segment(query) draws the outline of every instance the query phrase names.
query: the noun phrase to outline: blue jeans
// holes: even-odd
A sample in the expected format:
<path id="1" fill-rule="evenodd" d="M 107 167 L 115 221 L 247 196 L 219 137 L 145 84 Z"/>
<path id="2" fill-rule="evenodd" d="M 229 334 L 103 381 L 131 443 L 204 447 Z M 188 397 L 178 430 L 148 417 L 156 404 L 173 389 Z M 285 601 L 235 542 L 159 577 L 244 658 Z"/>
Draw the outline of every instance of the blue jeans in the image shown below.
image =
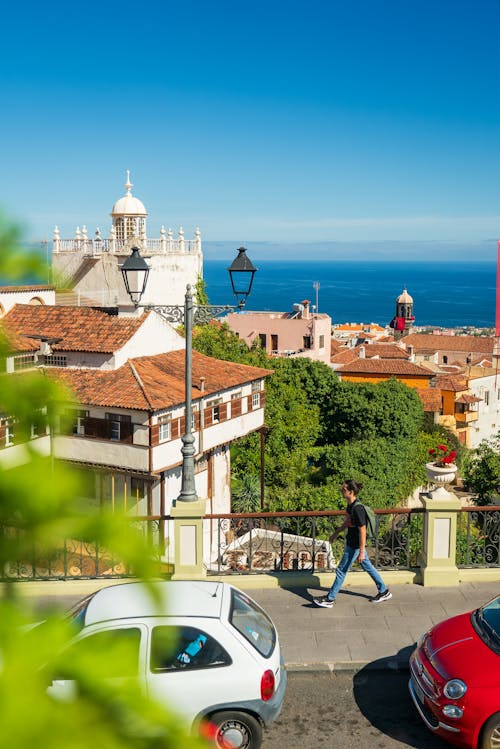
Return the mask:
<path id="1" fill-rule="evenodd" d="M 335 580 L 326 597 L 331 601 L 335 600 L 337 593 L 341 588 L 345 579 L 346 575 L 359 555 L 359 548 L 353 548 L 346 545 L 343 556 L 337 567 Z M 365 550 L 365 559 L 359 563 L 365 572 L 367 572 L 375 583 L 379 592 L 385 591 L 387 587 L 384 583 L 380 575 L 369 559 Z"/>

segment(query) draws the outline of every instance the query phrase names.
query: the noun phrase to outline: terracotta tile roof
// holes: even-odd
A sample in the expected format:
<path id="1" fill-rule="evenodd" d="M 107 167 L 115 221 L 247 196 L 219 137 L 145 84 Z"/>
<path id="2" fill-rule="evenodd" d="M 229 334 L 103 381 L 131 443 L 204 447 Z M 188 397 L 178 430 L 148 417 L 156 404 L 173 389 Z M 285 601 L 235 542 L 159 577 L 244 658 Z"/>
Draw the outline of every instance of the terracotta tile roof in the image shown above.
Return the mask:
<path id="1" fill-rule="evenodd" d="M 88 307 L 71 307 L 19 304 L 13 307 L 2 319 L 0 324 L 9 332 L 23 337 L 31 335 L 38 336 L 34 350 L 39 348 L 39 337 L 61 338 L 60 342 L 51 345 L 52 351 L 75 351 L 112 353 L 122 347 L 140 327 L 146 318 L 123 318 L 108 315 Z M 33 350 L 25 348 L 20 350 Z"/>
<path id="2" fill-rule="evenodd" d="M 443 390 L 456 391 L 463 391 L 468 389 L 468 383 L 466 378 L 462 374 L 452 375 L 442 374 L 444 375 L 438 375 L 436 379 L 436 388 Z"/>
<path id="3" fill-rule="evenodd" d="M 411 333 L 404 337 L 405 345 L 412 345 L 417 353 L 424 350 L 437 351 L 450 351 L 492 353 L 495 339 L 491 337 L 465 335 L 461 336 L 442 335 L 438 335 L 419 333 Z"/>
<path id="4" fill-rule="evenodd" d="M 141 357 L 129 360 L 125 365 L 114 371 L 47 368 L 47 373 L 66 385 L 74 394 L 77 401 L 84 405 L 91 405 L 139 410 L 159 410 L 184 403 L 184 350 L 148 357 Z M 204 395 L 207 396 L 228 388 L 244 384 L 271 374 L 271 370 L 234 363 L 211 358 L 193 351 L 193 386 L 192 395 L 193 401 L 201 396 L 200 378 L 205 376 Z"/>
<path id="5" fill-rule="evenodd" d="M 474 396 L 470 394 L 465 393 L 456 398 L 455 402 L 458 403 L 468 404 L 477 403 L 481 401 L 482 401 L 482 399 L 478 397 Z"/>
<path id="6" fill-rule="evenodd" d="M 341 374 L 376 374 L 400 376 L 418 376 L 431 378 L 434 374 L 429 370 L 406 360 L 398 359 L 357 359 L 346 364 L 336 371 Z"/>
<path id="7" fill-rule="evenodd" d="M 343 350 L 331 357 L 331 362 L 335 364 L 346 364 L 350 362 L 358 359 L 358 351 L 357 353 L 354 348 L 343 349 Z"/>
<path id="8" fill-rule="evenodd" d="M 8 286 L 0 286 L 0 294 L 7 293 L 16 293 L 23 292 L 36 291 L 55 290 L 55 286 L 51 285 L 34 284 L 32 285 Z"/>
<path id="9" fill-rule="evenodd" d="M 434 388 L 418 388 L 417 392 L 422 401 L 425 412 L 439 412 L 441 409 L 441 390 Z"/>
<path id="10" fill-rule="evenodd" d="M 331 356 L 333 356 L 340 352 L 344 348 L 342 344 L 339 342 L 333 339 L 331 339 L 330 348 L 331 352 Z"/>
<path id="11" fill-rule="evenodd" d="M 388 358 L 409 359 L 410 353 L 405 349 L 393 343 L 382 343 L 378 342 L 365 346 L 365 354 L 366 358 L 370 358 L 377 357 L 386 359 Z"/>

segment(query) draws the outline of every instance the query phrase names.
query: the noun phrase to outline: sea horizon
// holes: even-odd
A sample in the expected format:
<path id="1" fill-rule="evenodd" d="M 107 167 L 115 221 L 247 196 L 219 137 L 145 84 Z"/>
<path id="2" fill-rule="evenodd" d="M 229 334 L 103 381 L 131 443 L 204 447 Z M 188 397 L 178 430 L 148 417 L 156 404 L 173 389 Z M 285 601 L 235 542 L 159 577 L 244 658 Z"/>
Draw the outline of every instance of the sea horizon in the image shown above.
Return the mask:
<path id="1" fill-rule="evenodd" d="M 384 262 L 377 260 L 286 260 L 261 259 L 253 263 L 258 267 L 251 294 L 246 305 L 246 310 L 286 312 L 292 311 L 293 305 L 307 299 L 321 312 L 330 314 L 333 324 L 348 322 L 388 324 L 395 314 L 396 300 L 405 287 L 414 301 L 415 325 L 451 328 L 464 327 L 493 328 L 495 323 L 496 278 L 496 261 L 484 260 L 427 261 L 410 259 Z M 214 304 L 231 304 L 231 290 L 227 271 L 228 259 L 209 259 L 204 260 L 204 277 L 210 302 Z"/>

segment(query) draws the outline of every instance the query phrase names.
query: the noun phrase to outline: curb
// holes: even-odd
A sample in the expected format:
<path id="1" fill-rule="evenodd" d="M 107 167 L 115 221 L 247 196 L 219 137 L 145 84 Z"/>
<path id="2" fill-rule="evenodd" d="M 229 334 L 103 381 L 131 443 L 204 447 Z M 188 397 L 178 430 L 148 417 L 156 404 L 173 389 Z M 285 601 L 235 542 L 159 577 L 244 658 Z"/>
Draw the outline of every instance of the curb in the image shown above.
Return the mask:
<path id="1" fill-rule="evenodd" d="M 372 661 L 342 661 L 310 663 L 285 663 L 285 667 L 288 673 L 323 673 L 327 672 L 334 673 L 359 673 L 360 671 L 383 672 L 409 672 L 409 664 L 408 660 L 388 657 Z"/>

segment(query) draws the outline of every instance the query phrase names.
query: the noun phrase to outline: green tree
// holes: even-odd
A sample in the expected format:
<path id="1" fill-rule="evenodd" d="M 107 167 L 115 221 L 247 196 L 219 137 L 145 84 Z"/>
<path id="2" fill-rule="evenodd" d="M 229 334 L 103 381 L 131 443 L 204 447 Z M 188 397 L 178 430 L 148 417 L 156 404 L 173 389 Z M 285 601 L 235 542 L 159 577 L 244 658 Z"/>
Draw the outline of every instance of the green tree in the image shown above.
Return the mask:
<path id="1" fill-rule="evenodd" d="M 470 452 L 464 462 L 462 474 L 465 485 L 477 495 L 476 503 L 480 505 L 489 504 L 492 499 L 497 499 L 500 495 L 500 434 L 494 438 L 482 441 L 478 447 Z"/>
<path id="2" fill-rule="evenodd" d="M 378 384 L 367 383 L 339 382 L 332 388 L 329 404 L 328 421 L 325 434 L 327 443 L 340 444 L 348 440 L 363 440 L 372 437 L 384 437 L 390 439 L 398 439 L 403 441 L 415 439 L 423 424 L 423 406 L 416 391 L 393 378 L 389 380 Z"/>
<path id="3" fill-rule="evenodd" d="M 202 746 L 201 740 L 188 738 L 176 716 L 153 702 L 133 682 L 118 690 L 110 690 L 101 677 L 115 658 L 130 659 L 130 651 L 92 653 L 78 662 L 71 657 L 67 647 L 75 631 L 58 611 L 48 612 L 43 625 L 33 626 L 37 619 L 27 597 L 19 595 L 23 583 L 6 582 L 0 589 L 0 718 L 3 744 L 11 749 L 31 749 L 42 742 L 44 749 L 85 749 L 90 745 L 111 749 L 163 749 Z M 97 543 L 135 570 L 138 576 L 148 581 L 157 571 L 146 537 L 134 531 L 125 516 L 104 514 L 79 501 L 85 493 L 79 484 L 78 474 L 35 449 L 34 440 L 8 449 L 17 459 L 9 466 L 5 454 L 0 456 L 0 567 L 4 573 L 23 567 L 36 549 L 50 559 L 65 538 Z M 41 371 L 1 376 L 0 413 L 13 419 L 16 436 L 29 435 L 32 424 L 46 420 L 52 427 L 57 413 L 57 403 L 66 402 L 69 396 Z M 0 273 L 4 281 L 23 278 L 37 271 L 44 277 L 46 269 L 36 256 L 25 257 L 20 250 L 10 250 L 18 234 L 4 223 L 0 227 Z M 75 699 L 62 704 L 47 695 L 48 674 L 67 674 L 76 682 Z M 0 371 L 5 372 L 5 359 L 9 352 L 9 341 L 0 334 Z"/>

